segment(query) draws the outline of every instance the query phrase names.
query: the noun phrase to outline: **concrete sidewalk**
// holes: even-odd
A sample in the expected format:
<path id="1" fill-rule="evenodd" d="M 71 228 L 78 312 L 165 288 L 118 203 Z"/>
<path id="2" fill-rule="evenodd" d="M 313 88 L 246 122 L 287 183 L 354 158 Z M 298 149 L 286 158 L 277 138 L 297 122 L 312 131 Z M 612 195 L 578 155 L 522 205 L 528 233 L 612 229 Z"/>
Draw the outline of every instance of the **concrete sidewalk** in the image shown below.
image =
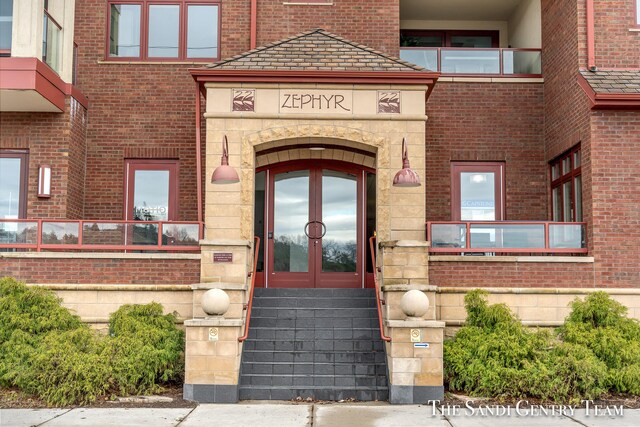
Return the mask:
<path id="1" fill-rule="evenodd" d="M 61 426 L 68 427 L 83 426 L 126 427 L 130 426 L 177 427 L 217 426 L 278 427 L 301 427 L 306 426 L 321 427 L 352 426 L 375 427 L 413 426 L 462 427 L 500 427 L 504 426 L 533 427 L 541 426 L 548 427 L 640 427 L 640 410 L 625 409 L 622 414 L 587 413 L 585 409 L 577 409 L 566 416 L 534 414 L 519 417 L 513 410 L 510 415 L 490 416 L 479 412 L 471 415 L 463 410 L 458 413 L 434 408 L 426 405 L 394 406 L 385 403 L 355 404 L 308 404 L 247 402 L 235 405 L 203 404 L 195 408 L 173 408 L 126 409 L 120 408 L 37 409 L 0 409 L 0 427 L 43 426 Z"/>

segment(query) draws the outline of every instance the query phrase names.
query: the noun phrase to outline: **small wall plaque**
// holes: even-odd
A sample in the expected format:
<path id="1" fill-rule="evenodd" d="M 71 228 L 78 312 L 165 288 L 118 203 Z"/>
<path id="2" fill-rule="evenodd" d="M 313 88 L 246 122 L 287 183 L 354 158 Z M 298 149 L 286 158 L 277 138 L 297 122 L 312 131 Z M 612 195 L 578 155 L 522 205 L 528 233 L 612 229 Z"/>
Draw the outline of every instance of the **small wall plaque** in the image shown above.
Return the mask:
<path id="1" fill-rule="evenodd" d="M 421 340 L 421 333 L 420 329 L 411 329 L 410 334 L 411 342 L 415 342 L 414 343 L 422 341 Z"/>
<path id="2" fill-rule="evenodd" d="M 218 341 L 219 335 L 219 333 L 218 328 L 209 328 L 209 341 Z"/>
<path id="3" fill-rule="evenodd" d="M 222 252 L 215 252 L 217 253 L 213 253 L 213 262 L 216 263 L 232 263 L 233 261 L 233 255 L 232 253 Z"/>

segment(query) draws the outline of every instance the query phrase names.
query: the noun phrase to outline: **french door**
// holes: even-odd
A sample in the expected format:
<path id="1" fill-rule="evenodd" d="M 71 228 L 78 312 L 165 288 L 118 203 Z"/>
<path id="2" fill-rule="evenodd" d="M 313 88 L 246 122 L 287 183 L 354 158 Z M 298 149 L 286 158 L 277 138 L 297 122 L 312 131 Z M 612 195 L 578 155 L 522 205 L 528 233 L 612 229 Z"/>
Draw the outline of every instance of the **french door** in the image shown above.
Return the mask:
<path id="1" fill-rule="evenodd" d="M 301 163 L 270 169 L 268 174 L 267 219 L 267 282 L 269 287 L 306 287 L 329 288 L 362 287 L 364 274 L 363 259 L 363 215 L 364 207 L 363 184 L 364 171 L 338 162 Z"/>

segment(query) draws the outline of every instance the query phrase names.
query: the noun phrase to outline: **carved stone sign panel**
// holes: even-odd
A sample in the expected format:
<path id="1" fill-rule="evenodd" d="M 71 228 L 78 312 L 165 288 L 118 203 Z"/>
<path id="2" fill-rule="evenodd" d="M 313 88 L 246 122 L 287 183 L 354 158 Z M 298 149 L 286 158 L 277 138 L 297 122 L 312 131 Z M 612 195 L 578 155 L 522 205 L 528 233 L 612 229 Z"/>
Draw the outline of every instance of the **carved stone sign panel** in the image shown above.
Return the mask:
<path id="1" fill-rule="evenodd" d="M 294 89 L 281 89 L 279 96 L 279 113 L 286 113 L 343 114 L 352 114 L 353 104 L 353 92 L 348 90 L 316 90 Z"/>
<path id="2" fill-rule="evenodd" d="M 251 112 L 255 111 L 255 89 L 234 89 L 233 92 L 232 107 L 232 111 L 247 111 Z"/>
<path id="3" fill-rule="evenodd" d="M 377 113 L 389 113 L 396 114 L 400 113 L 400 91 L 378 91 L 378 104 Z"/>

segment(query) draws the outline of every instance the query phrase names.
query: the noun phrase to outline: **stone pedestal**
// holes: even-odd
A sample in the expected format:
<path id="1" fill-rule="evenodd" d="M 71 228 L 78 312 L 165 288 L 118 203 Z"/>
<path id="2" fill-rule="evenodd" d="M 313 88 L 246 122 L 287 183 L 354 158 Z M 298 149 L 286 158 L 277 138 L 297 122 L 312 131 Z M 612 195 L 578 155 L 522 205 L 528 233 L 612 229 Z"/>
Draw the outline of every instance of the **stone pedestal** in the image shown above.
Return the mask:
<path id="1" fill-rule="evenodd" d="M 387 320 L 385 325 L 389 331 L 392 341 L 386 345 L 389 374 L 389 401 L 393 404 L 422 404 L 430 400 L 442 400 L 444 396 L 443 377 L 443 335 L 445 323 L 431 320 Z"/>
<path id="2" fill-rule="evenodd" d="M 186 337 L 184 398 L 202 403 L 236 403 L 238 399 L 238 384 L 242 344 L 238 342 L 238 338 L 244 334 L 244 321 L 240 319 L 225 319 L 221 317 L 197 319 L 185 321 Z"/>
<path id="3" fill-rule="evenodd" d="M 389 401 L 393 404 L 417 404 L 425 403 L 429 400 L 440 400 L 444 397 L 443 376 L 443 348 L 444 322 L 436 322 L 436 287 L 429 285 L 428 270 L 428 251 L 429 243 L 425 241 L 402 240 L 394 241 L 380 242 L 382 275 L 379 285 L 385 302 L 383 313 L 385 331 L 386 335 L 391 337 L 391 342 L 386 342 L 386 350 L 389 373 Z M 421 291 L 428 297 L 428 309 L 419 310 L 421 317 L 408 317 L 402 308 L 401 301 L 408 291 Z"/>

